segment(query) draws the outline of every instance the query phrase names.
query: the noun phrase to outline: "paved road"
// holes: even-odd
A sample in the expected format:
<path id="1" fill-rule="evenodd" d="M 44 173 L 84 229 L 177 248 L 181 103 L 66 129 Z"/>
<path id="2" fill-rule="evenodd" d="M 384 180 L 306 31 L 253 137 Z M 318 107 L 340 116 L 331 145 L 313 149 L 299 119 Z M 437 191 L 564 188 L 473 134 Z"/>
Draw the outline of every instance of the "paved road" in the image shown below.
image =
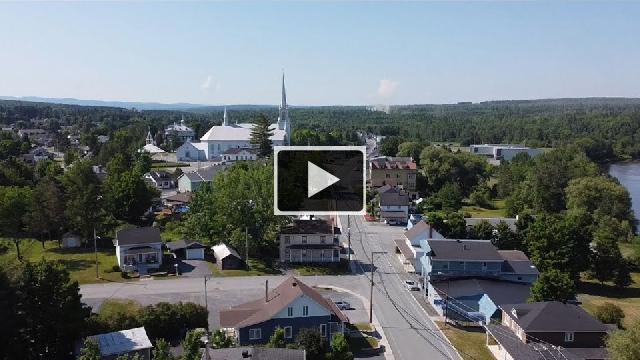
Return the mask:
<path id="1" fill-rule="evenodd" d="M 424 310 L 402 284 L 405 279 L 415 278 L 415 276 L 405 273 L 401 268 L 400 262 L 395 254 L 393 240 L 402 236 L 403 227 L 388 226 L 380 223 L 371 223 L 364 221 L 361 216 L 350 216 L 351 232 L 351 242 L 355 258 L 353 262 L 356 272 L 368 277 L 370 268 L 372 251 L 386 251 L 387 254 L 374 255 L 373 262 L 375 271 L 373 305 L 374 312 L 390 345 L 394 358 L 400 360 L 420 358 L 425 359 L 460 359 L 455 350 L 437 329 Z M 340 220 L 346 234 L 347 217 L 343 216 Z"/>

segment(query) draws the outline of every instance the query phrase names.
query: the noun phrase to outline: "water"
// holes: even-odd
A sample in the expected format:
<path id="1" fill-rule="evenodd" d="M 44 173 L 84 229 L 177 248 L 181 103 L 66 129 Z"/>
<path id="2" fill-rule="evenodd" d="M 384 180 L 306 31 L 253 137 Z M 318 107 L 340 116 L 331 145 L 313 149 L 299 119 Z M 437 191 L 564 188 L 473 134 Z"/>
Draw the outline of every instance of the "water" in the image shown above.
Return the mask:
<path id="1" fill-rule="evenodd" d="M 640 218 L 640 162 L 626 162 L 622 163 L 615 163 L 610 165 L 609 174 L 617 178 L 623 186 L 625 186 L 631 195 L 632 203 L 632 207 L 635 214 L 636 218 Z"/>

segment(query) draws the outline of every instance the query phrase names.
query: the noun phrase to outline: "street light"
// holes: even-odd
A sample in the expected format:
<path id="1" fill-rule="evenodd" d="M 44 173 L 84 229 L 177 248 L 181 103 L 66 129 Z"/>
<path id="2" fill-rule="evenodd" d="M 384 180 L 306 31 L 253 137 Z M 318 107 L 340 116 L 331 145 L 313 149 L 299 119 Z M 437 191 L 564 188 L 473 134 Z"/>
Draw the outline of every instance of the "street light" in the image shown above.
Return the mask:
<path id="1" fill-rule="evenodd" d="M 372 251 L 371 254 L 371 265 L 370 263 L 371 269 L 370 289 L 369 310 L 369 323 L 372 323 L 372 320 L 373 298 L 374 274 L 374 256 L 376 255 L 383 254 L 387 254 L 387 252 L 385 251 Z"/>
<path id="2" fill-rule="evenodd" d="M 207 314 L 207 318 L 209 314 L 208 305 L 208 298 L 207 287 L 207 283 L 209 279 L 206 275 L 204 278 L 204 293 L 205 307 Z M 206 329 L 207 337 L 208 338 L 209 336 L 209 329 L 208 325 Z"/>
<path id="3" fill-rule="evenodd" d="M 99 274 L 99 266 L 97 248 L 97 240 L 98 238 L 96 232 L 96 224 L 94 223 L 93 233 L 94 243 L 95 264 L 96 270 L 96 279 L 100 279 Z M 99 195 L 98 195 L 96 199 L 97 202 L 101 200 L 103 196 Z M 95 222 L 98 219 L 94 219 Z"/>
<path id="4" fill-rule="evenodd" d="M 347 226 L 348 244 L 348 264 L 350 270 L 351 268 L 351 240 L 350 221 L 350 215 L 347 215 Z"/>

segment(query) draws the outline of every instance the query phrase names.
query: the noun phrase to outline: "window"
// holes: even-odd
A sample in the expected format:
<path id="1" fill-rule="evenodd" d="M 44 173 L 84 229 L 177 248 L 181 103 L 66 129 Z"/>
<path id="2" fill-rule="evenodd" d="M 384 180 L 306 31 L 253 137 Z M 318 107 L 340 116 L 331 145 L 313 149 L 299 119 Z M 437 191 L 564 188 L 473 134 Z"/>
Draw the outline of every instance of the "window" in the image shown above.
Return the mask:
<path id="1" fill-rule="evenodd" d="M 249 329 L 249 339 L 252 340 L 257 340 L 261 339 L 261 329 L 259 328 L 255 328 L 257 329 Z"/>
<path id="2" fill-rule="evenodd" d="M 565 342 L 573 342 L 574 340 L 574 332 L 565 332 Z"/>
<path id="3" fill-rule="evenodd" d="M 396 178 L 400 178 L 400 175 L 398 174 L 396 174 Z"/>
<path id="4" fill-rule="evenodd" d="M 306 306 L 303 306 L 303 316 L 308 316 L 308 306 L 304 305 Z"/>
<path id="5" fill-rule="evenodd" d="M 307 242 L 307 236 L 302 236 L 302 244 L 306 244 Z"/>
<path id="6" fill-rule="evenodd" d="M 293 315 L 293 307 L 288 307 L 287 310 L 287 316 L 292 317 Z"/>
<path id="7" fill-rule="evenodd" d="M 326 236 L 320 236 L 320 241 L 321 243 L 325 243 L 326 239 Z"/>
<path id="8" fill-rule="evenodd" d="M 285 326 L 284 329 L 285 338 L 289 339 L 293 337 L 292 334 L 292 327 L 290 326 Z"/>
<path id="9" fill-rule="evenodd" d="M 306 257 L 307 256 L 307 252 L 304 248 L 302 251 L 302 256 Z"/>
<path id="10" fill-rule="evenodd" d="M 285 244 L 290 244 L 290 236 L 285 236 L 284 238 Z"/>
<path id="11" fill-rule="evenodd" d="M 326 331 L 327 327 L 327 325 L 325 324 L 320 324 L 320 333 L 322 337 L 326 337 L 327 335 Z"/>
<path id="12" fill-rule="evenodd" d="M 388 174 L 385 174 L 385 178 L 390 178 L 390 174 L 386 173 Z"/>

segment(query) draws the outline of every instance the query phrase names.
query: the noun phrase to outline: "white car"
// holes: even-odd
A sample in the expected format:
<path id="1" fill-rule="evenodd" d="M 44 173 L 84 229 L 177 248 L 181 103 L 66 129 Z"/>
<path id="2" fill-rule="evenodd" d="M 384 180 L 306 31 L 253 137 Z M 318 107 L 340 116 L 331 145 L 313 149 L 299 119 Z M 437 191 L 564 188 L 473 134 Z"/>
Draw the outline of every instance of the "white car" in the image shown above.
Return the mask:
<path id="1" fill-rule="evenodd" d="M 420 288 L 416 282 L 412 280 L 405 280 L 405 287 L 410 291 L 419 291 L 420 289 Z"/>
<path id="2" fill-rule="evenodd" d="M 341 310 L 348 310 L 352 307 L 351 306 L 348 302 L 344 301 L 334 301 L 334 304 Z"/>

